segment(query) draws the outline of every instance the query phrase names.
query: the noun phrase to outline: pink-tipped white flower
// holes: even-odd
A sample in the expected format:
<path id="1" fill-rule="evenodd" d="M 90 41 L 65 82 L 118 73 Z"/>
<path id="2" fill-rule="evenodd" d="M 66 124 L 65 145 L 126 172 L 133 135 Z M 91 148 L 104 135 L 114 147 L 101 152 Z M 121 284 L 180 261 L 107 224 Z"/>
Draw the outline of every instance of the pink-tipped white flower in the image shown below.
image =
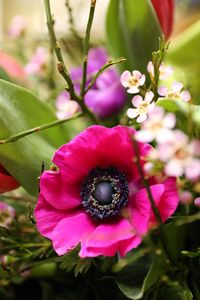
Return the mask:
<path id="1" fill-rule="evenodd" d="M 170 66 L 166 66 L 166 65 L 162 63 L 159 68 L 159 78 L 160 80 L 164 80 L 171 76 L 173 73 L 173 68 Z M 152 62 L 153 61 L 150 61 L 147 66 L 147 71 L 150 73 L 151 77 L 154 77 L 154 66 Z"/>
<path id="2" fill-rule="evenodd" d="M 132 71 L 132 74 L 131 72 L 127 70 L 128 71 L 124 71 L 121 76 L 121 83 L 124 87 L 128 89 L 127 92 L 131 94 L 135 94 L 139 92 L 139 87 L 144 85 L 146 77 L 145 76 L 145 75 L 140 72 L 136 70 Z"/>
<path id="3" fill-rule="evenodd" d="M 194 201 L 194 205 L 200 208 L 200 197 L 197 197 Z"/>
<path id="4" fill-rule="evenodd" d="M 27 21 L 24 17 L 20 15 L 15 15 L 17 16 L 14 16 L 8 29 L 8 35 L 13 38 L 17 38 L 23 35 L 26 29 L 27 23 Z"/>
<path id="5" fill-rule="evenodd" d="M 183 90 L 183 84 L 179 82 L 174 82 L 172 85 L 171 89 L 169 89 L 165 86 L 162 86 L 158 88 L 158 94 L 163 97 L 168 98 L 174 99 L 181 100 L 185 102 L 187 102 L 191 100 L 191 96 L 188 90 Z"/>
<path id="6" fill-rule="evenodd" d="M 191 204 L 193 200 L 192 195 L 192 193 L 188 191 L 182 191 L 179 195 L 179 197 L 180 203 L 184 205 Z"/>
<path id="7" fill-rule="evenodd" d="M 15 216 L 15 209 L 11 206 L 3 202 L 0 202 L 0 226 L 3 227 L 8 228 L 11 224 Z"/>
<path id="8" fill-rule="evenodd" d="M 176 118 L 174 114 L 173 113 L 169 113 L 165 114 L 165 112 L 163 108 L 159 107 L 154 107 L 148 114 L 148 119 L 142 123 L 142 129 L 135 134 L 137 140 L 141 142 L 151 142 L 155 139 L 158 143 L 161 143 L 169 141 L 172 139 L 173 135 L 172 129 L 174 128 L 176 122 Z"/>
<path id="9" fill-rule="evenodd" d="M 64 91 L 57 97 L 56 102 L 56 106 L 57 110 L 56 114 L 58 118 L 58 119 L 62 119 L 67 118 L 72 116 L 79 111 L 80 111 L 80 107 L 79 104 L 75 101 L 74 100 L 70 100 L 70 97 L 68 92 Z"/>
<path id="10" fill-rule="evenodd" d="M 155 105 L 155 103 L 154 101 L 152 102 L 154 95 L 152 91 L 148 91 L 150 92 L 147 92 L 144 99 L 140 96 L 138 95 L 133 97 L 132 102 L 133 106 L 137 108 L 129 108 L 127 112 L 128 117 L 131 118 L 136 118 L 137 116 L 137 122 L 140 123 L 146 120 L 147 118 L 147 113 L 152 110 Z"/>
<path id="11" fill-rule="evenodd" d="M 185 175 L 188 180 L 195 181 L 199 179 L 200 175 L 200 158 L 199 160 L 200 152 L 200 141 L 196 140 L 189 141 L 189 137 L 182 132 L 183 131 L 178 130 L 174 130 L 174 135 L 172 140 L 165 143 L 159 144 L 157 148 L 158 153 L 158 157 L 161 161 L 165 163 L 165 173 L 170 176 L 180 176 Z"/>
<path id="12" fill-rule="evenodd" d="M 40 73 L 45 67 L 48 59 L 48 53 L 46 49 L 42 47 L 38 47 L 35 52 L 30 61 L 26 66 L 25 64 L 25 70 L 26 74 L 31 75 Z"/>

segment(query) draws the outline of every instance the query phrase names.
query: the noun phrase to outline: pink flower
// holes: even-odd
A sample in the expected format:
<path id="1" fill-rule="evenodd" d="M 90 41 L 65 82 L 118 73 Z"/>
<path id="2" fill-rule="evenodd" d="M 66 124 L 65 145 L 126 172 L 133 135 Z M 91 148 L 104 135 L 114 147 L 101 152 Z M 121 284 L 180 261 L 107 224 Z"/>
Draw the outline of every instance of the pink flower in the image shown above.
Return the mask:
<path id="1" fill-rule="evenodd" d="M 2 165 L 0 165 L 0 194 L 3 193 L 4 193 L 17 188 L 19 187 L 19 185 L 13 177 L 4 169 Z"/>
<path id="2" fill-rule="evenodd" d="M 158 151 L 158 156 L 161 161 L 165 162 L 165 171 L 168 176 L 180 176 L 185 175 L 188 180 L 195 181 L 199 179 L 200 175 L 200 158 L 199 160 L 200 152 L 200 142 L 196 140 L 189 141 L 189 137 L 182 132 L 183 131 L 178 130 L 174 130 L 173 139 L 165 143 L 158 145 L 157 149 Z"/>
<path id="3" fill-rule="evenodd" d="M 55 251 L 61 256 L 80 245 L 80 257 L 113 256 L 118 252 L 122 256 L 140 244 L 144 235 L 148 232 L 151 225 L 156 223 L 146 191 L 143 185 L 134 160 L 135 155 L 133 150 L 131 137 L 135 132 L 129 128 L 120 126 L 112 128 L 106 128 L 102 126 L 91 126 L 76 137 L 70 142 L 60 147 L 56 152 L 53 158 L 53 162 L 60 169 L 56 171 L 46 171 L 42 174 L 40 182 L 40 192 L 38 202 L 34 212 L 39 232 L 44 236 L 52 240 Z M 162 182 L 157 182 L 155 178 L 151 178 L 150 188 L 163 221 L 173 214 L 178 204 L 178 197 L 175 178 L 169 178 Z M 150 146 L 146 144 L 138 144 L 141 157 L 145 157 L 149 150 Z M 141 160 L 142 166 L 145 161 Z"/>
<path id="4" fill-rule="evenodd" d="M 15 216 L 15 209 L 11 206 L 3 202 L 0 202 L 0 226 L 3 227 L 8 228 L 11 224 Z"/>
<path id="5" fill-rule="evenodd" d="M 192 198 L 192 193 L 188 191 L 182 191 L 179 196 L 180 202 L 181 204 L 186 205 L 191 204 L 193 199 Z"/>
<path id="6" fill-rule="evenodd" d="M 171 76 L 173 72 L 173 68 L 169 66 L 166 66 L 162 63 L 159 68 L 159 78 L 160 80 L 164 80 Z M 154 77 L 154 67 L 152 61 L 150 61 L 147 66 L 147 71 L 150 73 L 151 77 Z"/>
<path id="7" fill-rule="evenodd" d="M 14 16 L 8 29 L 8 35 L 13 38 L 17 38 L 23 35 L 26 29 L 27 23 L 26 19 L 22 16 L 21 15 L 18 15 Z"/>
<path id="8" fill-rule="evenodd" d="M 63 91 L 65 92 L 60 93 L 56 100 L 56 106 L 57 110 L 56 114 L 59 119 L 61 119 L 73 116 L 73 115 L 79 111 L 80 111 L 80 107 L 78 103 L 75 101 L 70 99 L 69 93 L 67 91 Z"/>
<path id="9" fill-rule="evenodd" d="M 139 87 L 144 85 L 146 77 L 138 71 L 136 70 L 132 71 L 132 73 L 129 71 L 124 71 L 121 76 L 121 84 L 126 88 L 128 88 L 127 92 L 131 94 L 135 94 L 139 92 Z"/>
<path id="10" fill-rule="evenodd" d="M 159 88 L 158 89 L 158 94 L 166 98 L 179 99 L 185 102 L 187 102 L 191 100 L 191 96 L 188 90 L 182 90 L 183 88 L 183 84 L 179 82 L 174 82 L 171 89 L 166 88 L 168 87 L 162 86 Z"/>
<path id="11" fill-rule="evenodd" d="M 127 112 L 128 117 L 131 118 L 136 118 L 137 116 L 137 122 L 140 123 L 146 120 L 147 118 L 147 113 L 152 110 L 155 105 L 155 103 L 154 101 L 152 102 L 154 95 L 152 91 L 148 91 L 150 92 L 147 92 L 144 99 L 139 95 L 133 97 L 132 102 L 133 106 L 137 107 L 135 108 L 129 108 Z"/>
<path id="12" fill-rule="evenodd" d="M 200 197 L 197 197 L 194 201 L 195 206 L 199 207 L 200 209 Z"/>
<path id="13" fill-rule="evenodd" d="M 48 54 L 46 49 L 42 47 L 38 47 L 35 52 L 30 61 L 25 67 L 24 69 L 25 69 L 26 74 L 30 75 L 40 73 L 42 70 L 46 65 L 48 57 Z"/>
<path id="14" fill-rule="evenodd" d="M 174 128 L 176 122 L 176 118 L 174 114 L 170 113 L 165 114 L 164 110 L 160 107 L 154 107 L 148 114 L 148 119 L 143 122 L 142 124 L 142 128 L 140 131 L 136 132 L 136 139 L 141 142 L 151 142 L 155 139 L 158 143 L 161 143 L 169 141 L 173 138 L 173 133 L 171 129 Z"/>

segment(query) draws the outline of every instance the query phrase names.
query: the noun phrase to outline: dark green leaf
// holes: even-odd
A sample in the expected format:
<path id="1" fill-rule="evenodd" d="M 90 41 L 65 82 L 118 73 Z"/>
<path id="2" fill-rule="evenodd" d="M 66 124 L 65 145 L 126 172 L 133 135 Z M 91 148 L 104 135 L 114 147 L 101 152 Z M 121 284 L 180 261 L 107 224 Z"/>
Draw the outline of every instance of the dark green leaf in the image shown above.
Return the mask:
<path id="1" fill-rule="evenodd" d="M 137 299 L 141 299 L 146 291 L 150 289 L 160 278 L 167 270 L 168 266 L 165 260 L 162 255 L 151 256 L 147 255 L 139 259 L 135 262 L 127 267 L 126 267 L 115 276 L 116 281 L 118 286 L 125 296 L 133 300 Z"/>
<path id="2" fill-rule="evenodd" d="M 106 23 L 108 44 L 111 54 L 114 58 L 123 57 L 127 58 L 127 61 L 119 66 L 123 69 L 138 69 L 144 72 L 146 71 L 147 63 L 151 60 L 152 52 L 158 49 L 158 39 L 161 35 L 160 27 L 150 0 L 110 0 L 110 3 L 107 14 L 107 19 Z"/>

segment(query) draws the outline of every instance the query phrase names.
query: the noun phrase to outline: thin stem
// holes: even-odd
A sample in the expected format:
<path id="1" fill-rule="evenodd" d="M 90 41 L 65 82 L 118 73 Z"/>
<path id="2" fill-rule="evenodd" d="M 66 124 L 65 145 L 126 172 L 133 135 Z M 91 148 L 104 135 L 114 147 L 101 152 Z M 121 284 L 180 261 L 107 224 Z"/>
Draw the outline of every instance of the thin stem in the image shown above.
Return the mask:
<path id="1" fill-rule="evenodd" d="M 87 79 L 87 69 L 88 55 L 89 49 L 90 37 L 91 29 L 93 21 L 95 9 L 96 4 L 96 0 L 91 0 L 89 16 L 87 25 L 85 37 L 84 42 L 84 50 L 83 67 L 83 75 L 81 89 L 81 96 L 84 96 L 84 92 Z"/>
<path id="2" fill-rule="evenodd" d="M 70 0 L 66 0 L 65 2 L 65 6 L 66 6 L 68 12 L 69 18 L 70 29 L 75 38 L 80 42 L 82 42 L 82 39 L 77 32 L 75 28 L 75 25 L 73 16 L 72 12 L 72 8 L 70 4 Z"/>
<path id="3" fill-rule="evenodd" d="M 35 127 L 25 131 L 23 131 L 15 135 L 13 135 L 5 139 L 1 139 L 0 141 L 0 145 L 2 144 L 6 144 L 12 142 L 14 142 L 24 137 L 32 134 L 36 132 L 44 130 L 67 122 L 71 120 L 79 117 L 82 116 L 82 113 L 78 113 L 71 117 L 60 120 L 52 121 L 54 122 L 49 123 L 39 126 Z"/>
<path id="4" fill-rule="evenodd" d="M 66 81 L 68 85 L 68 90 L 70 94 L 72 100 L 77 100 L 78 97 L 75 92 L 74 85 L 72 81 L 69 73 L 65 65 L 61 50 L 61 48 L 57 40 L 54 30 L 54 20 L 53 22 L 51 11 L 50 4 L 49 0 L 44 0 L 45 9 L 47 21 L 47 25 L 49 33 L 51 38 L 51 42 L 55 51 L 56 56 L 58 60 L 58 69 L 60 73 Z"/>
<path id="5" fill-rule="evenodd" d="M 84 95 L 90 90 L 95 83 L 96 81 L 99 77 L 105 70 L 113 65 L 126 61 L 126 58 L 121 57 L 121 58 L 111 60 L 104 64 L 97 72 L 91 80 L 91 81 L 88 86 L 84 91 Z"/>
<path id="6" fill-rule="evenodd" d="M 138 145 L 134 138 L 133 139 L 133 146 L 136 156 L 136 160 L 135 160 L 138 170 L 143 182 L 145 188 L 147 192 L 148 196 L 153 212 L 158 223 L 160 228 L 161 237 L 161 241 L 166 254 L 169 260 L 169 261 L 173 262 L 173 260 L 168 249 L 168 244 L 166 240 L 166 236 L 164 230 L 164 225 L 161 218 L 158 208 L 156 206 L 151 190 L 149 186 L 148 180 L 147 180 L 143 171 L 142 165 L 140 163 L 140 153 Z"/>

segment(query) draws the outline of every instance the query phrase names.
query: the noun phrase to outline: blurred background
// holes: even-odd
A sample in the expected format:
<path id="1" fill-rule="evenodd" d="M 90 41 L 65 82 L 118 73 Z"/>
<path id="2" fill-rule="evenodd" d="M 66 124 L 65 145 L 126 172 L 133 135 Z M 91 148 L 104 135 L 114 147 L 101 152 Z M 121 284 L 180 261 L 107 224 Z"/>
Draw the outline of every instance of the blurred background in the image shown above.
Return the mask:
<path id="1" fill-rule="evenodd" d="M 47 33 L 45 24 L 45 20 L 43 4 L 43 0 L 34 0 L 36 1 L 28 0 L 0 0 L 0 36 L 1 42 L 7 30 L 12 19 L 15 15 L 21 15 L 27 18 L 27 24 L 29 33 L 30 33 L 37 38 L 39 35 Z M 190 24 L 200 18 L 200 0 L 177 0 L 176 15 L 174 30 L 174 34 L 175 34 L 182 30 Z M 70 29 L 65 7 L 65 0 L 51 0 L 52 10 L 57 23 L 55 24 L 57 32 L 65 33 Z M 109 0 L 99 0 L 97 4 L 96 12 L 93 29 L 93 37 L 103 39 L 105 30 L 104 25 L 105 16 Z M 85 24 L 87 20 L 88 4 L 89 0 L 77 0 L 71 2 L 75 22 L 77 30 L 81 33 L 85 32 L 83 24 Z"/>

